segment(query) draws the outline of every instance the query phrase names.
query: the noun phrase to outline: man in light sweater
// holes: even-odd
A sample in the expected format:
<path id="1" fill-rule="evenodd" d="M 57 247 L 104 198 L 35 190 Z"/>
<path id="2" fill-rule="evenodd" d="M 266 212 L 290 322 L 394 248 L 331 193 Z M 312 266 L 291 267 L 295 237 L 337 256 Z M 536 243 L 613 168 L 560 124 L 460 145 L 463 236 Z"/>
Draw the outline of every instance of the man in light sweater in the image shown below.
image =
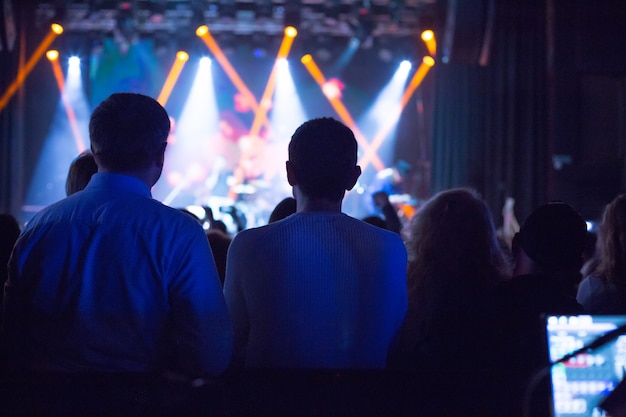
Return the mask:
<path id="1" fill-rule="evenodd" d="M 385 368 L 388 348 L 403 320 L 407 306 L 406 271 L 407 253 L 399 235 L 370 225 L 341 212 L 343 195 L 354 186 L 362 171 L 357 164 L 357 143 L 351 130 L 333 118 L 321 118 L 308 121 L 296 130 L 289 145 L 286 167 L 287 177 L 297 203 L 297 212 L 282 220 L 257 228 L 242 231 L 234 239 L 229 249 L 225 286 L 225 296 L 233 321 L 235 335 L 233 365 L 241 367 L 267 368 Z"/>

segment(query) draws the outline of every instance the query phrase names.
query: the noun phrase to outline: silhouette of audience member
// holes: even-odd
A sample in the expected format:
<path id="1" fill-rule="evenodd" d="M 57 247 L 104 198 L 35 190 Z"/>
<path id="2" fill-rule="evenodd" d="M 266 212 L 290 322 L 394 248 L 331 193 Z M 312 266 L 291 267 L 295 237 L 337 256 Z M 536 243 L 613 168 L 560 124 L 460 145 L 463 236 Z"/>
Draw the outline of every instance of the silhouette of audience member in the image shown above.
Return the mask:
<path id="1" fill-rule="evenodd" d="M 401 331 L 389 358 L 389 367 L 416 370 L 433 370 L 445 372 L 462 369 L 481 368 L 490 362 L 492 330 L 487 326 L 493 314 L 493 292 L 497 283 L 508 276 L 508 265 L 497 237 L 493 219 L 487 206 L 473 190 L 459 188 L 440 192 L 427 201 L 405 227 L 405 239 L 409 259 L 407 277 L 409 300 L 408 312 Z"/>
<path id="2" fill-rule="evenodd" d="M 93 154 L 85 151 L 75 158 L 70 165 L 66 181 L 66 195 L 69 196 L 84 189 L 89 182 L 93 174 L 97 173 L 98 167 L 95 161 Z"/>
<path id="3" fill-rule="evenodd" d="M 597 232 L 592 230 L 588 230 L 585 249 L 583 253 L 583 265 L 581 268 L 581 273 L 582 277 L 586 277 L 595 273 L 598 268 L 600 263 L 599 254 L 600 250 L 598 247 L 600 243 Z"/>
<path id="4" fill-rule="evenodd" d="M 584 278 L 578 287 L 577 299 L 583 306 L 586 312 L 593 314 L 626 314 L 626 193 L 618 196 L 605 208 L 602 221 L 598 235 L 598 243 L 599 265 L 597 270 Z"/>
<path id="5" fill-rule="evenodd" d="M 219 220 L 213 220 L 210 224 L 210 228 L 209 230 L 219 231 L 223 233 L 224 235 L 229 236 L 228 228 L 224 222 L 225 221 Z"/>
<path id="6" fill-rule="evenodd" d="M 373 194 L 374 205 L 380 209 L 383 217 L 384 223 L 386 229 L 400 234 L 402 225 L 395 208 L 389 201 L 389 195 L 384 191 L 380 191 Z"/>
<path id="7" fill-rule="evenodd" d="M 306 122 L 295 131 L 288 146 L 287 176 L 297 203 L 297 212 L 281 221 L 242 231 L 234 237 L 228 253 L 225 295 L 232 315 L 235 331 L 234 363 L 238 366 L 274 368 L 384 368 L 389 344 L 397 332 L 406 312 L 406 250 L 399 235 L 372 226 L 341 212 L 344 193 L 354 186 L 361 172 L 357 163 L 357 143 L 351 130 L 333 118 L 318 118 Z"/>
<path id="8" fill-rule="evenodd" d="M 99 169 L 84 190 L 44 209 L 29 222 L 15 247 L 9 266 L 9 278 L 5 286 L 5 332 L 8 348 L 8 363 L 15 370 L 60 371 L 69 372 L 102 371 L 150 372 L 173 371 L 193 376 L 218 374 L 227 368 L 232 352 L 232 327 L 214 262 L 202 227 L 189 216 L 152 199 L 150 189 L 161 175 L 170 123 L 166 111 L 153 99 L 140 94 L 117 93 L 104 100 L 92 113 L 89 125 L 91 148 Z"/>
<path id="9" fill-rule="evenodd" d="M 272 223 L 276 221 L 281 220 L 287 217 L 292 214 L 296 213 L 296 200 L 292 197 L 287 197 L 279 202 L 271 213 L 269 219 L 268 223 Z"/>
<path id="10" fill-rule="evenodd" d="M 374 215 L 370 215 L 372 216 L 367 216 L 362 219 L 362 221 L 377 227 L 388 230 L 385 221 L 382 217 Z"/>
<path id="11" fill-rule="evenodd" d="M 582 255 L 586 242 L 586 223 L 570 205 L 562 202 L 553 202 L 541 206 L 532 212 L 523 222 L 512 243 L 512 250 L 514 258 L 513 279 L 502 284 L 498 290 L 498 297 L 502 337 L 499 342 L 503 369 L 507 369 L 505 385 L 510 387 L 510 393 L 516 396 L 511 400 L 512 404 L 519 403 L 527 383 L 532 374 L 542 367 L 548 365 L 548 354 L 545 336 L 545 314 L 583 314 L 582 307 L 575 301 L 576 287 L 581 277 Z M 537 395 L 532 415 L 542 415 L 549 412 L 549 390 L 547 384 L 537 389 Z"/>
<path id="12" fill-rule="evenodd" d="M 512 250 L 514 259 L 513 279 L 502 286 L 506 295 L 513 297 L 520 305 L 513 308 L 517 311 L 523 310 L 537 317 L 543 313 L 557 313 L 571 311 L 575 312 L 581 309 L 575 298 L 577 286 L 581 279 L 580 270 L 583 260 L 582 255 L 586 245 L 587 233 L 585 220 L 569 205 L 562 202 L 552 202 L 539 207 L 528 216 L 513 240 Z"/>
<path id="13" fill-rule="evenodd" d="M 7 266 L 13 247 L 19 236 L 21 231 L 19 223 L 13 215 L 6 213 L 2 213 L 0 216 L 0 279 L 3 286 L 6 281 L 8 276 L 8 271 Z M 1 297 L 0 298 L 0 324 L 2 323 L 3 305 Z"/>
<path id="14" fill-rule="evenodd" d="M 224 285 L 226 270 L 226 262 L 228 249 L 232 240 L 230 236 L 225 231 L 218 229 L 210 229 L 205 232 L 215 261 L 218 273 L 222 286 Z"/>

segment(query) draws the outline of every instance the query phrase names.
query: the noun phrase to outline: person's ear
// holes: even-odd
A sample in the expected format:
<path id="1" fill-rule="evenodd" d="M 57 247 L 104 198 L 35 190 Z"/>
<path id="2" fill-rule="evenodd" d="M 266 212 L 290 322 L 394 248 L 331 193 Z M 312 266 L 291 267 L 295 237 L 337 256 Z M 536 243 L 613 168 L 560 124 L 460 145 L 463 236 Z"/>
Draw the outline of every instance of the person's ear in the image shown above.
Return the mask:
<path id="1" fill-rule="evenodd" d="M 346 185 L 346 190 L 350 190 L 355 186 L 357 181 L 361 174 L 362 173 L 361 168 L 358 164 L 353 169 L 348 178 L 348 181 Z"/>
<path id="2" fill-rule="evenodd" d="M 161 147 L 159 151 L 157 153 L 157 163 L 159 167 L 163 167 L 165 158 L 165 151 L 167 146 L 167 142 L 164 142 Z"/>
<path id="3" fill-rule="evenodd" d="M 295 168 L 293 164 L 289 161 L 286 161 L 286 170 L 288 182 L 292 187 L 296 185 L 297 181 L 295 172 Z"/>

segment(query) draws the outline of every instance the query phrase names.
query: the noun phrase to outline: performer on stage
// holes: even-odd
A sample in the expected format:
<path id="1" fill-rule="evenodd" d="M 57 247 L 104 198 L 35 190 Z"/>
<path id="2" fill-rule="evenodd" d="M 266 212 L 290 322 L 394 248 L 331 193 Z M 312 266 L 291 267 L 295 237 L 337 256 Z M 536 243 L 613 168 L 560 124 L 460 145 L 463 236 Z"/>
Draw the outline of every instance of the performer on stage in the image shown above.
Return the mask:
<path id="1" fill-rule="evenodd" d="M 393 205 L 401 212 L 399 217 L 410 217 L 413 213 L 416 203 L 415 199 L 408 191 L 408 179 L 411 168 L 410 164 L 403 160 L 398 160 L 393 166 L 382 170 L 377 173 L 373 181 L 368 187 L 365 196 L 365 205 L 371 215 L 384 215 L 381 204 L 377 202 L 375 196 L 384 194 Z"/>

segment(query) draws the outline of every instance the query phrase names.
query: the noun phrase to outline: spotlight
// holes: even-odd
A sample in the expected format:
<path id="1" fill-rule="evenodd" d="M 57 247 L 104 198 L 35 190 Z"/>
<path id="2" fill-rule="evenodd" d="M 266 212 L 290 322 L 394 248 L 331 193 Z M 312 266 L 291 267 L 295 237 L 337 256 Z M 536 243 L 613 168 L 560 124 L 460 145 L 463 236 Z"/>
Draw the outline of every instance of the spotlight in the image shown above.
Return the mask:
<path id="1" fill-rule="evenodd" d="M 424 30 L 421 35 L 421 39 L 423 40 L 426 45 L 430 55 L 435 57 L 437 48 L 437 43 L 435 39 L 435 35 L 433 31 L 429 29 L 428 30 Z"/>
<path id="2" fill-rule="evenodd" d="M 338 79 L 332 78 L 325 83 L 322 87 L 322 90 L 325 96 L 330 100 L 341 99 L 342 95 L 342 90 L 344 86 Z"/>
<path id="3" fill-rule="evenodd" d="M 423 63 L 431 67 L 435 65 L 435 60 L 430 56 L 425 56 L 423 59 Z"/>
<path id="4" fill-rule="evenodd" d="M 196 30 L 196 35 L 199 37 L 201 37 L 205 35 L 209 32 L 208 26 L 204 25 L 200 25 Z"/>
<path id="5" fill-rule="evenodd" d="M 53 23 L 52 25 L 51 23 L 51 29 L 55 34 L 59 35 L 63 33 L 64 29 L 61 25 L 57 23 Z"/>
<path id="6" fill-rule="evenodd" d="M 306 54 L 301 58 L 301 62 L 306 65 L 312 62 L 312 56 L 310 54 Z"/>
<path id="7" fill-rule="evenodd" d="M 176 57 L 179 61 L 186 62 L 189 58 L 189 56 L 187 52 L 183 51 L 178 51 L 176 55 Z"/>
<path id="8" fill-rule="evenodd" d="M 286 68 L 288 67 L 288 63 L 287 59 L 283 58 L 279 58 L 281 59 L 278 59 L 277 64 L 280 68 Z"/>
<path id="9" fill-rule="evenodd" d="M 80 65 L 80 58 L 76 56 L 73 56 L 69 58 L 68 62 L 71 67 L 79 67 Z"/>
<path id="10" fill-rule="evenodd" d="M 412 66 L 411 62 L 407 60 L 403 60 L 400 64 L 400 70 L 402 70 L 409 71 Z"/>
<path id="11" fill-rule="evenodd" d="M 423 41 L 427 42 L 433 40 L 434 36 L 434 32 L 431 30 L 426 30 L 422 32 L 421 37 Z"/>
<path id="12" fill-rule="evenodd" d="M 200 65 L 205 66 L 210 66 L 211 64 L 211 59 L 208 57 L 202 57 L 200 60 Z"/>
<path id="13" fill-rule="evenodd" d="M 284 31 L 285 36 L 293 38 L 297 36 L 297 32 L 298 33 L 296 28 L 292 26 L 287 26 Z"/>
<path id="14" fill-rule="evenodd" d="M 46 56 L 50 61 L 54 61 L 58 59 L 59 55 L 59 52 L 56 50 L 50 50 L 46 52 Z"/>

